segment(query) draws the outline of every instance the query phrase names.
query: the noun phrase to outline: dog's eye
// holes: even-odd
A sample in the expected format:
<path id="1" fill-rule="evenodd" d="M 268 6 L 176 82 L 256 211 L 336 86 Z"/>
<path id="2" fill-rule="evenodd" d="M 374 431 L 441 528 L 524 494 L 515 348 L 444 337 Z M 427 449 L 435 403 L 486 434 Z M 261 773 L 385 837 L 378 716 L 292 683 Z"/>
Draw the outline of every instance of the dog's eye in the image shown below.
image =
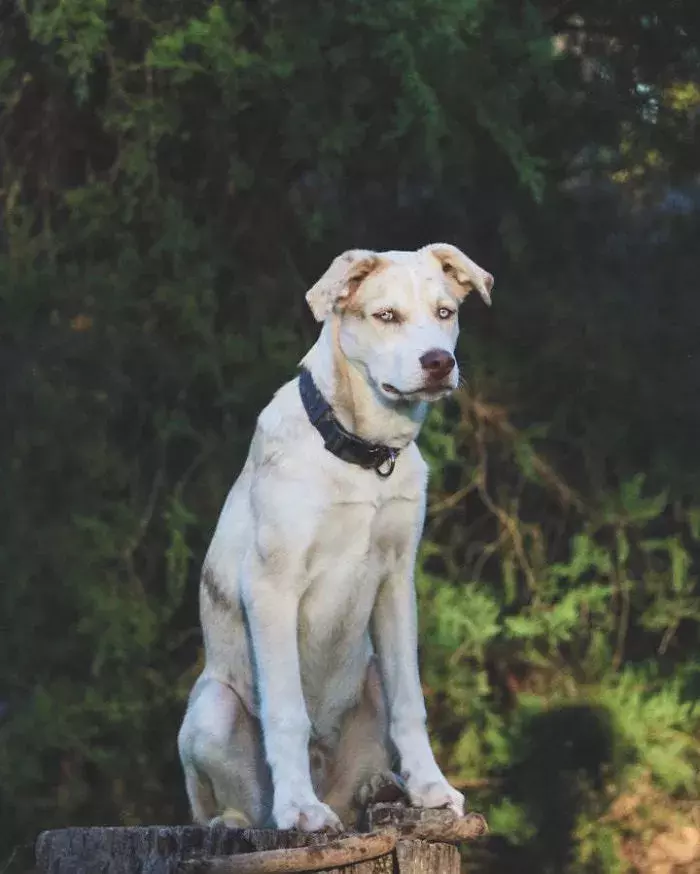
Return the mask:
<path id="1" fill-rule="evenodd" d="M 387 310 L 383 310 L 374 314 L 375 318 L 383 322 L 393 322 L 398 320 L 397 314 L 394 310 L 388 309 Z"/>
<path id="2" fill-rule="evenodd" d="M 439 319 L 446 320 L 450 318 L 454 315 L 454 310 L 447 307 L 440 307 L 437 312 Z"/>

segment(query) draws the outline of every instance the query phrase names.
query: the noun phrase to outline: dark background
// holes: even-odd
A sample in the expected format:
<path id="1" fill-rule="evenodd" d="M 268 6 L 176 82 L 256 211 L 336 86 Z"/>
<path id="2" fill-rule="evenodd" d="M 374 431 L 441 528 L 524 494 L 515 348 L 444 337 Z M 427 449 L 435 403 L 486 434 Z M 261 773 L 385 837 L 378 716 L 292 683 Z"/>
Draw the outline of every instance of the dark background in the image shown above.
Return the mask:
<path id="1" fill-rule="evenodd" d="M 436 240 L 455 243 L 497 277 L 491 311 L 470 298 L 462 309 L 461 361 L 468 387 L 433 414 L 420 442 L 432 468 L 430 512 L 418 577 L 423 673 L 435 746 L 445 770 L 491 820 L 491 837 L 466 859 L 474 872 L 700 871 L 700 654 L 699 270 L 700 264 L 700 20 L 696 0 L 565 0 L 533 4 L 510 0 L 240 0 L 165 2 L 161 0 L 7 0 L 0 8 L 0 356 L 3 392 L 0 568 L 0 872 L 22 870 L 37 831 L 67 824 L 184 822 L 187 812 L 174 738 L 201 657 L 196 594 L 199 567 L 222 501 L 240 467 L 258 413 L 316 336 L 303 293 L 345 248 L 413 248 Z"/>

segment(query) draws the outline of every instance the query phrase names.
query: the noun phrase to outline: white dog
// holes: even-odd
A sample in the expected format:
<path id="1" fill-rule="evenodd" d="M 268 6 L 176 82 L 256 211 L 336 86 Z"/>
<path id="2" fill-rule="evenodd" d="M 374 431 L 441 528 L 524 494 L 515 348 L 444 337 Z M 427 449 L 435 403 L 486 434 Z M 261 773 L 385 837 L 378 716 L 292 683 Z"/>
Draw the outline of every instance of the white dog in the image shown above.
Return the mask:
<path id="1" fill-rule="evenodd" d="M 207 663 L 193 689 L 178 741 L 194 821 L 316 830 L 353 826 L 361 806 L 383 786 L 400 785 L 414 806 L 449 807 L 462 816 L 465 800 L 442 775 L 430 748 L 418 668 L 414 563 L 424 518 L 427 471 L 415 441 L 429 404 L 456 389 L 459 372 L 453 355 L 458 334 L 457 307 L 472 288 L 489 304 L 493 278 L 451 244 L 432 244 L 414 252 L 352 250 L 338 257 L 305 297 L 315 317 L 324 323 L 318 340 L 302 362 L 301 376 L 282 387 L 260 416 L 245 466 L 227 499 L 202 569 L 200 603 Z M 398 760 L 402 780 L 391 777 L 394 760 Z"/>

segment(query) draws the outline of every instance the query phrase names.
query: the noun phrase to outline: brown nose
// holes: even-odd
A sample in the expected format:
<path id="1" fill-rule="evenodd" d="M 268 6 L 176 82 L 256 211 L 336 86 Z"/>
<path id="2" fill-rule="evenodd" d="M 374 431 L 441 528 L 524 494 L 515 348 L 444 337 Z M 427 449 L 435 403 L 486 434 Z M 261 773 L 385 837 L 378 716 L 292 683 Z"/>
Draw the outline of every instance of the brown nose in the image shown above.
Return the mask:
<path id="1" fill-rule="evenodd" d="M 456 362 L 453 356 L 448 351 L 433 348 L 420 357 L 420 362 L 424 371 L 431 381 L 439 381 L 447 377 L 454 367 Z"/>

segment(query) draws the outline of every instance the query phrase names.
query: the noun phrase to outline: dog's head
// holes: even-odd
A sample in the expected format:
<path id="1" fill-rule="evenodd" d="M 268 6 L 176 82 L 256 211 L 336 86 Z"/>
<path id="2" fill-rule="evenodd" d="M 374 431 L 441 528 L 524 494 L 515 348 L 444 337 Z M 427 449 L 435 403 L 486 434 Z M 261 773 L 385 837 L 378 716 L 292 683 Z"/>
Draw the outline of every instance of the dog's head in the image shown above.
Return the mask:
<path id="1" fill-rule="evenodd" d="M 337 319 L 340 350 L 351 361 L 364 369 L 369 380 L 380 394 L 390 401 L 436 400 L 457 388 L 459 375 L 454 353 L 458 332 L 457 310 L 463 299 L 474 288 L 489 306 L 493 277 L 454 246 L 438 242 L 414 252 L 351 250 L 337 257 L 326 272 L 308 292 L 305 298 L 317 320 Z"/>

